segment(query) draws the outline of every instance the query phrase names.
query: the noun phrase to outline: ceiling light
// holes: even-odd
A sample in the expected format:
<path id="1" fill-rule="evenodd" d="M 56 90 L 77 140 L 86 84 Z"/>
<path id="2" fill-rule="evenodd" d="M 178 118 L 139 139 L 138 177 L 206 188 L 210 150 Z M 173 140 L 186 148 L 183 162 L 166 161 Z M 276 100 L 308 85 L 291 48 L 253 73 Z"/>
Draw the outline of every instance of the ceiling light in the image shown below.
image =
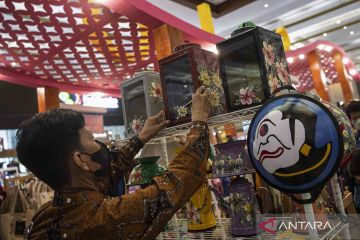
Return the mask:
<path id="1" fill-rule="evenodd" d="M 328 34 L 327 33 L 323 33 L 323 35 L 325 38 Z"/>
<path id="2" fill-rule="evenodd" d="M 305 57 L 305 55 L 304 54 L 300 54 L 299 57 L 299 59 L 303 60 Z"/>
<path id="3" fill-rule="evenodd" d="M 347 26 L 345 26 L 342 28 L 346 30 L 347 28 Z"/>
<path id="4" fill-rule="evenodd" d="M 342 22 L 339 20 L 335 23 L 340 24 Z"/>
<path id="5" fill-rule="evenodd" d="M 357 73 L 358 72 L 354 69 L 350 69 L 349 72 L 352 76 L 355 76 Z"/>
<path id="6" fill-rule="evenodd" d="M 268 8 L 269 6 L 269 4 L 264 4 L 264 8 Z"/>
<path id="7" fill-rule="evenodd" d="M 343 64 L 348 64 L 350 62 L 349 58 L 345 58 L 347 57 L 343 58 Z"/>
<path id="8" fill-rule="evenodd" d="M 11 65 L 12 66 L 14 67 L 18 65 L 17 64 L 16 62 L 12 62 Z"/>
<path id="9" fill-rule="evenodd" d="M 350 35 L 354 35 L 354 31 L 350 31 Z"/>
<path id="10" fill-rule="evenodd" d="M 293 63 L 294 61 L 295 60 L 291 57 L 290 57 L 288 58 L 287 59 L 288 63 Z"/>

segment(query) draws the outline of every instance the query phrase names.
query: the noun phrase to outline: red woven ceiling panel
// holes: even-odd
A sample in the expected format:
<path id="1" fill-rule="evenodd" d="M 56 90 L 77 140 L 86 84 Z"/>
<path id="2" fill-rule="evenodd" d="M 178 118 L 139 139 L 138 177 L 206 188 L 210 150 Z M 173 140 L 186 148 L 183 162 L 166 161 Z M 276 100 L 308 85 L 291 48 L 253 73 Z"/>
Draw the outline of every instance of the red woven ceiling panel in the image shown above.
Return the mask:
<path id="1" fill-rule="evenodd" d="M 113 12 L 105 7 L 86 0 L 70 0 L 66 1 L 42 0 L 0 0 L 0 68 L 9 71 L 13 71 L 46 81 L 61 82 L 75 85 L 108 89 L 117 89 L 121 81 L 141 68 L 153 65 L 156 61 L 155 51 L 153 42 L 152 31 L 145 26 L 131 21 L 126 17 Z"/>

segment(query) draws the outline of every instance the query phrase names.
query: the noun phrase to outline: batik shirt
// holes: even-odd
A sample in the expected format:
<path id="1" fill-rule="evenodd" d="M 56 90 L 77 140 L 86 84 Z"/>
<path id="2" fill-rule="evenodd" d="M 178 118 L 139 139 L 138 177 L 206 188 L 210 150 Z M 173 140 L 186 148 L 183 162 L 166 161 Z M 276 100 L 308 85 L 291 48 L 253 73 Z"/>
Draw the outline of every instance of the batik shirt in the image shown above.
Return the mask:
<path id="1" fill-rule="evenodd" d="M 192 122 L 186 148 L 169 164 L 168 169 L 163 175 L 153 178 L 152 184 L 148 187 L 120 197 L 108 197 L 101 192 L 81 190 L 68 190 L 55 193 L 54 201 L 43 206 L 33 219 L 28 231 L 27 239 L 36 240 L 81 239 L 85 240 L 138 239 L 155 239 L 178 209 L 184 205 L 187 201 L 206 180 L 205 175 L 206 162 L 209 150 L 209 138 L 207 125 L 202 122 Z M 131 167 L 131 161 L 142 146 L 137 138 L 133 138 L 121 149 L 118 163 L 113 166 L 113 174 L 117 173 L 119 177 Z"/>

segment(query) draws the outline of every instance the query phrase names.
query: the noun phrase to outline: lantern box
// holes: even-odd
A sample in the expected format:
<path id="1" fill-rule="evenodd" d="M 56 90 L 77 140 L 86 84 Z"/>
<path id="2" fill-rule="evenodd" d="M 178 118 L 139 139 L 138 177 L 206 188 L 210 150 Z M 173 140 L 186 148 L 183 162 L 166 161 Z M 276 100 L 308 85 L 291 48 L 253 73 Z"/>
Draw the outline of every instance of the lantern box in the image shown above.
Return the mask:
<path id="1" fill-rule="evenodd" d="M 175 48 L 174 54 L 159 60 L 162 90 L 164 99 L 164 108 L 167 119 L 170 120 L 170 126 L 172 126 L 188 122 L 191 120 L 191 106 L 187 107 L 186 106 L 192 98 L 193 93 L 202 85 L 211 90 L 210 91 L 210 103 L 213 109 L 212 115 L 220 114 L 225 112 L 225 100 L 223 92 L 222 83 L 219 74 L 219 66 L 216 54 L 202 49 L 198 44 L 185 43 Z"/>
<path id="2" fill-rule="evenodd" d="M 138 73 L 131 79 L 121 84 L 121 89 L 123 101 L 123 113 L 125 129 L 125 133 L 126 137 L 130 137 L 136 135 L 141 131 L 146 119 L 149 117 L 154 115 L 161 111 L 163 107 L 159 74 L 157 72 L 149 71 L 143 71 L 145 72 Z"/>
<path id="3" fill-rule="evenodd" d="M 281 36 L 275 33 L 259 27 L 244 27 L 233 32 L 230 38 L 218 43 L 217 45 L 221 76 L 223 82 L 227 106 L 229 112 L 251 107 L 262 103 L 269 98 L 274 91 L 279 88 L 290 84 L 290 78 Z"/>

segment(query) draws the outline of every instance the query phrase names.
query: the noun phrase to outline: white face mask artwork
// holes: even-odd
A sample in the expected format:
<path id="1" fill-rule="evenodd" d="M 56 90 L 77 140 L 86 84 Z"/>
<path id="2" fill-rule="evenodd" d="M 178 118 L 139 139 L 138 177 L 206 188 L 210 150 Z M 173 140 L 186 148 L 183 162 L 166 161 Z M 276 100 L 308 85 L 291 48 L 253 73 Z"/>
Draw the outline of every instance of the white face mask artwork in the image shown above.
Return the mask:
<path id="1" fill-rule="evenodd" d="M 360 118 L 356 119 L 356 120 L 352 122 L 354 126 L 357 130 L 360 130 Z"/>
<path id="2" fill-rule="evenodd" d="M 261 120 L 259 126 L 256 130 L 256 133 L 253 145 L 253 153 L 267 171 L 272 174 L 278 169 L 285 168 L 295 165 L 299 161 L 300 153 L 299 152 L 305 141 L 305 129 L 303 125 L 299 120 L 295 120 L 294 129 L 294 144 L 292 140 L 289 119 L 290 118 L 282 119 L 283 114 L 281 111 L 275 110 L 265 115 Z"/>

